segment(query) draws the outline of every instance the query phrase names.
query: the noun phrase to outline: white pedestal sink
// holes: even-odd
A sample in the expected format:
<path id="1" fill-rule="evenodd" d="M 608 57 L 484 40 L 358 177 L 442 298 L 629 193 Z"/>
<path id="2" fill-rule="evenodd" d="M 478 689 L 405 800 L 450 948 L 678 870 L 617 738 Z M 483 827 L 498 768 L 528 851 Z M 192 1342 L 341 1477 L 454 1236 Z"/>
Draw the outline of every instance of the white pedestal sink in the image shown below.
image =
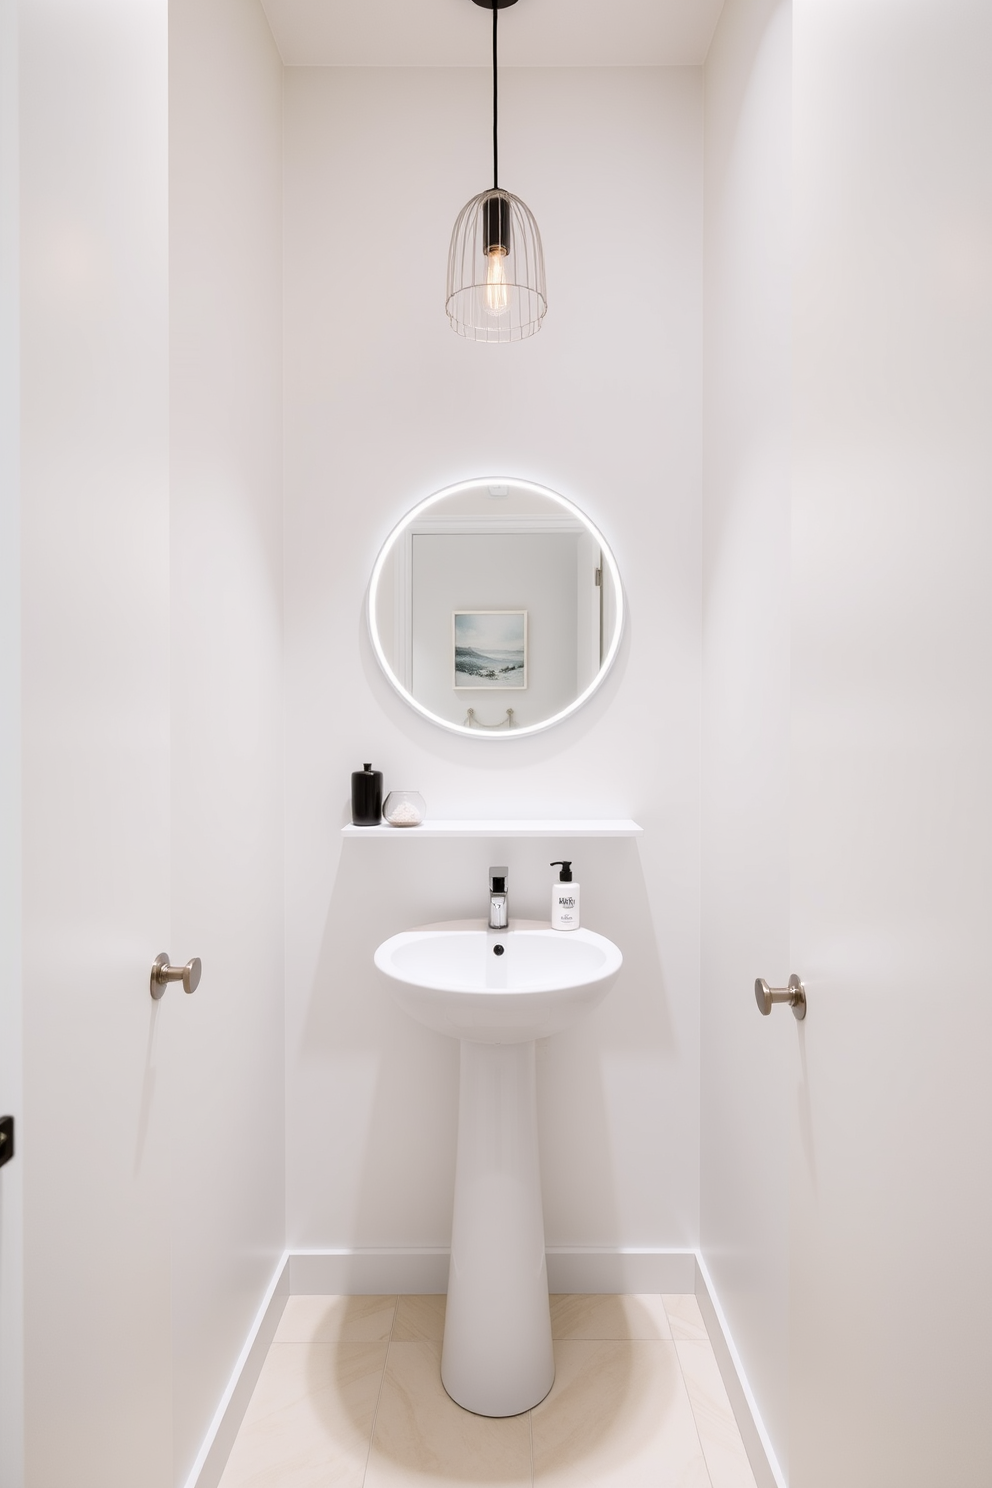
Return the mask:
<path id="1" fill-rule="evenodd" d="M 537 1132 L 535 1040 L 564 1030 L 603 998 L 621 970 L 622 954 L 610 940 L 585 929 L 560 933 L 544 926 L 515 921 L 507 931 L 487 930 L 484 921 L 467 921 L 404 932 L 385 941 L 375 952 L 376 966 L 388 977 L 397 1002 L 415 1019 L 460 1040 L 460 1097 L 451 1254 L 441 1378 L 450 1397 L 467 1409 L 486 1416 L 508 1416 L 526 1411 L 546 1396 L 554 1379 Z"/>

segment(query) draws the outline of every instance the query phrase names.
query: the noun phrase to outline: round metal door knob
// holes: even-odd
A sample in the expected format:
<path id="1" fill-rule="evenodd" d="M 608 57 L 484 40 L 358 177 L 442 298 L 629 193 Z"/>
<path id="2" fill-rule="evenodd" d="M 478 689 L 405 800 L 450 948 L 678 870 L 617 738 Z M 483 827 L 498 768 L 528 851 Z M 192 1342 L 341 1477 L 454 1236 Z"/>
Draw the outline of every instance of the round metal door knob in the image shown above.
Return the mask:
<path id="1" fill-rule="evenodd" d="M 759 1011 L 766 1016 L 770 1015 L 773 1005 L 783 1003 L 791 1007 L 795 1018 L 800 1021 L 806 1018 L 807 1002 L 805 989 L 801 979 L 795 974 L 791 974 L 787 988 L 771 988 L 764 979 L 758 978 L 754 983 L 755 998 Z"/>
<path id="2" fill-rule="evenodd" d="M 169 982 L 181 982 L 186 993 L 191 994 L 195 991 L 201 979 L 202 967 L 200 958 L 193 958 L 183 966 L 171 966 L 168 953 L 160 953 L 152 964 L 150 980 L 150 992 L 153 999 L 157 1000 L 161 998 Z"/>

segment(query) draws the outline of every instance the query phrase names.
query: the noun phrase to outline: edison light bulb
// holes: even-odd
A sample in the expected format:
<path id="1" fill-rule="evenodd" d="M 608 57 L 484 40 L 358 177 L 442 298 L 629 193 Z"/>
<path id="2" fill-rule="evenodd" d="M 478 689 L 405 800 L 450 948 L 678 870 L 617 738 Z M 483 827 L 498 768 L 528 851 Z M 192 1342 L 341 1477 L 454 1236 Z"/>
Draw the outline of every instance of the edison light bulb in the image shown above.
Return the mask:
<path id="1" fill-rule="evenodd" d="M 506 249 L 494 246 L 487 255 L 488 264 L 485 291 L 485 304 L 487 312 L 492 315 L 499 315 L 505 313 L 509 304 L 509 292 L 505 272 Z"/>

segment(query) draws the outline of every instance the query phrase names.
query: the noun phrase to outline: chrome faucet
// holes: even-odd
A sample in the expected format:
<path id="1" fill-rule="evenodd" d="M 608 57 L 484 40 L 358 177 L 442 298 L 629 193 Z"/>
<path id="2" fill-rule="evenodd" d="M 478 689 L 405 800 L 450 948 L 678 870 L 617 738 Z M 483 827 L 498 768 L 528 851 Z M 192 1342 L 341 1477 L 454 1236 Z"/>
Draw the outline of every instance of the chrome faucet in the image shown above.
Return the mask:
<path id="1" fill-rule="evenodd" d="M 506 929 L 508 925 L 508 897 L 507 890 L 508 870 L 507 866 L 493 866 L 489 871 L 490 908 L 489 913 L 489 929 Z"/>

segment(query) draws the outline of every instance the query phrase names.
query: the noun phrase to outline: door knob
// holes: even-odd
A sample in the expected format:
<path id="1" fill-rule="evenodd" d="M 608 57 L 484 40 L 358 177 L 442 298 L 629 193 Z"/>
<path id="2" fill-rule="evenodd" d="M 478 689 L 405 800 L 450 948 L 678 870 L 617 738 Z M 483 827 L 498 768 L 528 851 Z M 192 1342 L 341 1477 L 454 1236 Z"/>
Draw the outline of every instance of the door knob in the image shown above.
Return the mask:
<path id="1" fill-rule="evenodd" d="M 183 966 L 171 966 L 168 953 L 161 953 L 156 957 L 151 969 L 150 984 L 150 992 L 153 999 L 157 1000 L 162 997 L 166 987 L 170 982 L 181 982 L 186 993 L 191 994 L 195 991 L 200 981 L 202 969 L 200 958 L 193 958 Z"/>
<path id="2" fill-rule="evenodd" d="M 800 978 L 794 974 L 789 977 L 788 987 L 782 988 L 771 988 L 764 979 L 757 979 L 754 984 L 755 998 L 760 1012 L 766 1016 L 770 1014 L 774 1004 L 783 1003 L 791 1007 L 795 1018 L 800 1021 L 806 1018 L 807 1004 L 805 988 Z"/>

